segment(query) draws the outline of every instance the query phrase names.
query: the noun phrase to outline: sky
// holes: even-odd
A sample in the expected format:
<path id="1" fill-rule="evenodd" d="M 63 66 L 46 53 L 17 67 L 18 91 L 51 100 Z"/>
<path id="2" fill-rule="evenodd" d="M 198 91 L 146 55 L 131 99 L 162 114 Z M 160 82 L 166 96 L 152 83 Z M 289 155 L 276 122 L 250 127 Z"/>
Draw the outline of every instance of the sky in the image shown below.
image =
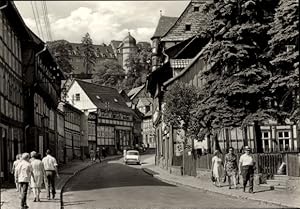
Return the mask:
<path id="1" fill-rule="evenodd" d="M 129 31 L 136 38 L 137 42 L 142 41 L 149 41 L 154 32 L 160 16 L 160 11 L 162 11 L 162 15 L 178 17 L 183 12 L 189 1 L 46 1 L 51 29 L 51 33 L 54 40 L 64 39 L 71 42 L 80 43 L 83 36 L 88 32 L 96 45 L 104 43 L 109 44 L 111 40 L 123 40 Z M 45 34 L 45 28 L 44 19 L 42 15 L 42 5 L 41 1 L 14 1 L 27 26 L 43 40 L 48 42 L 48 38 Z M 43 32 L 43 35 L 38 33 L 33 11 L 32 6 L 38 8 L 38 12 L 34 13 L 39 17 Z"/>

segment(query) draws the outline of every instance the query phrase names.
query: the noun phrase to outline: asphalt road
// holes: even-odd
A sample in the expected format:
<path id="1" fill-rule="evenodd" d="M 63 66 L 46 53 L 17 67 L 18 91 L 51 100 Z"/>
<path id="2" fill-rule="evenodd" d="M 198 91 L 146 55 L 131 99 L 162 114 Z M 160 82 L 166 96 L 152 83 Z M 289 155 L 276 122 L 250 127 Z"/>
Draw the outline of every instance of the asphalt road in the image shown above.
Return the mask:
<path id="1" fill-rule="evenodd" d="M 67 185 L 64 195 L 64 209 L 108 209 L 116 208 L 120 209 L 149 208 L 232 208 L 263 208 L 268 207 L 267 205 L 247 200 L 239 200 L 220 195 L 209 193 L 194 189 L 183 187 L 179 187 L 162 182 L 145 173 L 142 169 L 140 165 L 125 165 L 121 160 L 101 164 L 97 164 L 83 171 L 77 176 L 72 179 Z M 146 155 L 142 158 L 150 157 Z"/>

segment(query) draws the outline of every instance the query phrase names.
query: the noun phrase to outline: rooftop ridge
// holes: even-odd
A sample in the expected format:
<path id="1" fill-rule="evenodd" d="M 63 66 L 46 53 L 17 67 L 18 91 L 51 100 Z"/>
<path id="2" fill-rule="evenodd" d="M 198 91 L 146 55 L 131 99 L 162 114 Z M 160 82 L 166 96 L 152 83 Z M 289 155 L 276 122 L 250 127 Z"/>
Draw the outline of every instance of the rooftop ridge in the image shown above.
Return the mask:
<path id="1" fill-rule="evenodd" d="M 118 90 L 116 88 L 107 86 L 101 85 L 95 83 L 91 83 L 77 78 L 74 79 L 77 81 L 82 82 L 86 84 L 93 85 L 95 85 L 99 87 L 103 87 L 113 89 L 117 91 L 118 93 Z"/>

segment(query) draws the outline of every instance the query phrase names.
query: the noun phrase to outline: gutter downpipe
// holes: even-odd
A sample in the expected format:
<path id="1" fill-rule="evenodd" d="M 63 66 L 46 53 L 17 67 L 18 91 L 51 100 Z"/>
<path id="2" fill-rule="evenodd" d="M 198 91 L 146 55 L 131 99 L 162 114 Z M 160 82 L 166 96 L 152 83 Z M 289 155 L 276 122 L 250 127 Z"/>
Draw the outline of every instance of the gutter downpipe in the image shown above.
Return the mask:
<path id="1" fill-rule="evenodd" d="M 169 56 L 165 53 L 165 49 L 163 47 L 162 53 L 166 58 L 167 59 L 163 62 L 166 63 L 169 61 Z"/>
<path id="2" fill-rule="evenodd" d="M 35 54 L 35 69 L 37 69 L 38 63 L 37 62 L 38 60 L 37 59 L 39 55 L 45 51 L 46 51 L 47 47 L 47 44 L 44 44 L 44 48 L 40 51 Z"/>
<path id="3" fill-rule="evenodd" d="M 47 44 L 45 44 L 43 49 L 35 54 L 35 71 L 37 71 L 38 65 L 38 56 L 45 51 L 46 51 L 47 47 Z M 34 88 L 38 82 L 35 82 L 33 86 Z M 35 73 L 34 76 L 35 78 Z"/>
<path id="4" fill-rule="evenodd" d="M 36 74 L 38 67 L 38 56 L 45 51 L 46 51 L 47 47 L 46 43 L 45 45 L 44 43 L 44 48 L 40 51 L 35 54 L 35 62 L 34 77 L 33 75 L 34 80 L 36 80 Z M 33 85 L 34 86 L 29 88 L 29 97 L 32 92 L 33 92 L 33 88 L 35 88 L 38 83 L 38 81 L 35 81 Z M 46 132 L 45 129 L 44 125 L 42 125 L 44 133 L 43 134 L 43 140 L 44 140 Z M 44 121 L 43 122 L 44 124 Z"/>
<path id="5" fill-rule="evenodd" d="M 7 7 L 8 5 L 8 1 L 6 1 L 6 4 L 0 7 L 0 11 L 1 10 Z"/>

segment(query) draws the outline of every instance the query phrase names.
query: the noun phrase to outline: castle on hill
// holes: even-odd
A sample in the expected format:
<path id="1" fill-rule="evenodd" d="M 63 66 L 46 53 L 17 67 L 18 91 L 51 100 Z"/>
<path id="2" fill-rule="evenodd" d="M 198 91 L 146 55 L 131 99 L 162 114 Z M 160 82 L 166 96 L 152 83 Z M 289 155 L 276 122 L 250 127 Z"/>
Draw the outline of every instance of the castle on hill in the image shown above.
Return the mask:
<path id="1" fill-rule="evenodd" d="M 104 61 L 109 60 L 114 60 L 118 62 L 122 66 L 126 73 L 128 73 L 128 66 L 125 65 L 129 57 L 134 54 L 141 50 L 151 50 L 151 46 L 149 42 L 137 42 L 135 38 L 128 31 L 128 35 L 121 41 L 117 40 L 112 40 L 108 45 L 104 43 L 100 45 L 95 44 L 93 45 L 96 58 L 96 60 L 94 68 L 96 69 L 103 64 Z M 88 73 L 87 73 L 83 63 L 84 63 L 84 58 L 83 47 L 82 43 L 72 43 L 65 40 L 59 40 L 53 42 L 63 42 L 67 43 L 71 46 L 71 50 L 69 50 L 70 63 L 73 67 L 74 71 L 72 72 L 73 76 L 81 78 L 86 77 Z M 51 41 L 50 44 L 51 46 Z"/>

